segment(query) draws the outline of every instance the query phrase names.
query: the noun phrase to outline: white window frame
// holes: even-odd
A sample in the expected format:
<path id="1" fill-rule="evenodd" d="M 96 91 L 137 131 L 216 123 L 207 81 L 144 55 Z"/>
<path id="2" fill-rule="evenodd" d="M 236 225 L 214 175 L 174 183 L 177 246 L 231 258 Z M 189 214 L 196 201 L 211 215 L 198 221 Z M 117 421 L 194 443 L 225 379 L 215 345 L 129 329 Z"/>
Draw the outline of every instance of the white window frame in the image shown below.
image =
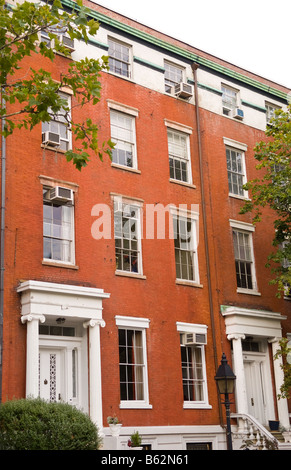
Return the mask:
<path id="1" fill-rule="evenodd" d="M 280 106 L 277 105 L 266 101 L 265 103 L 266 113 L 266 122 L 268 125 L 272 125 L 271 121 L 275 116 L 275 111 L 281 109 Z"/>
<path id="2" fill-rule="evenodd" d="M 113 113 L 114 113 L 126 116 L 127 118 L 131 120 L 131 131 L 132 135 L 131 139 L 125 142 L 128 143 L 132 146 L 132 166 L 128 166 L 128 165 L 115 162 L 112 162 L 112 166 L 116 166 L 130 170 L 137 170 L 138 166 L 137 161 L 137 155 L 136 132 L 136 118 L 140 112 L 135 108 L 134 108 L 115 102 L 111 100 L 108 100 L 108 105 L 110 112 L 110 121 L 111 121 L 111 117 Z M 117 149 L 118 147 L 118 140 L 122 141 L 122 139 L 115 138 L 112 136 L 113 132 L 113 127 L 111 122 L 111 141 L 117 142 Z"/>
<path id="3" fill-rule="evenodd" d="M 143 386 L 144 400 L 120 400 L 120 409 L 150 409 L 153 407 L 149 402 L 148 371 L 147 360 L 146 335 L 146 330 L 148 329 L 150 324 L 150 320 L 146 318 L 123 316 L 116 315 L 115 318 L 116 325 L 119 329 L 123 329 L 139 331 L 142 333 L 143 359 Z"/>
<path id="4" fill-rule="evenodd" d="M 242 186 L 247 183 L 246 161 L 245 157 L 245 153 L 249 147 L 245 144 L 228 138 L 222 137 L 225 145 L 225 149 L 226 161 L 227 163 L 227 150 L 236 152 L 241 154 L 241 158 L 242 172 L 236 172 L 235 174 L 242 176 Z M 237 194 L 232 192 L 228 181 L 229 196 L 241 199 L 248 199 L 248 191 L 242 189 L 242 194 Z M 229 172 L 234 173 L 227 168 L 227 176 L 229 176 Z"/>
<path id="5" fill-rule="evenodd" d="M 70 250 L 69 259 L 71 260 L 61 260 L 53 258 L 48 258 L 44 257 L 44 245 L 43 248 L 43 262 L 71 266 L 75 266 L 75 222 L 74 205 L 74 201 L 69 204 L 67 203 L 59 203 L 58 206 L 67 206 L 70 210 L 71 223 L 70 230 L 70 237 L 67 239 L 70 241 L 70 245 L 69 252 Z M 43 188 L 44 195 L 43 193 L 43 206 L 46 205 L 56 206 L 53 201 L 45 200 L 45 192 L 53 188 L 45 185 Z M 44 238 L 51 238 L 51 239 L 55 238 L 59 240 L 65 239 L 61 237 L 56 237 L 45 235 L 44 224 L 44 214 L 43 216 L 43 245 L 44 243 Z"/>
<path id="6" fill-rule="evenodd" d="M 221 84 L 222 98 L 222 110 L 224 115 L 227 116 L 232 117 L 232 112 L 238 107 L 239 99 L 239 90 L 236 89 L 231 86 L 224 83 Z M 229 98 L 227 94 L 227 93 L 224 92 L 229 92 Z M 232 95 L 236 95 L 234 97 L 230 96 Z"/>
<path id="7" fill-rule="evenodd" d="M 74 40 L 71 40 L 69 35 L 67 33 L 67 29 L 65 25 L 64 24 L 63 29 L 60 24 L 54 27 L 52 26 L 47 29 L 49 30 L 44 30 L 40 31 L 39 36 L 40 42 L 45 42 L 48 47 L 53 48 L 54 48 L 55 44 L 55 39 L 51 40 L 49 37 L 49 33 L 52 33 L 56 35 L 59 41 L 64 37 L 67 39 L 70 44 L 71 45 L 67 46 L 69 50 L 73 51 Z M 65 46 L 64 41 L 62 41 L 64 46 Z"/>
<path id="8" fill-rule="evenodd" d="M 111 58 L 113 61 L 118 61 L 122 63 L 127 65 L 127 74 L 123 74 L 121 69 L 120 74 L 117 70 L 115 66 L 113 70 L 109 68 L 109 72 L 117 76 L 127 79 L 132 79 L 132 61 L 133 63 L 132 57 L 133 59 L 132 52 L 132 45 L 129 44 L 124 42 L 123 41 L 111 36 L 108 36 L 108 43 L 109 47 L 108 52 L 109 62 Z M 127 48 L 128 50 L 128 61 L 122 60 L 110 55 L 110 43 L 113 43 L 114 45 L 118 45 L 121 47 Z"/>
<path id="9" fill-rule="evenodd" d="M 42 132 L 46 132 L 48 131 L 54 133 L 58 133 L 60 136 L 60 142 L 65 144 L 66 148 L 61 148 L 61 144 L 57 148 L 58 152 L 60 150 L 64 152 L 68 150 L 72 149 L 72 133 L 67 122 L 60 116 L 59 120 L 57 114 L 52 116 L 51 121 L 42 123 Z M 59 91 L 59 95 L 62 95 L 66 100 L 67 98 L 69 108 L 71 109 L 71 95 L 63 91 Z M 66 130 L 66 135 L 67 133 L 66 139 L 59 131 L 59 126 L 63 126 Z M 54 129 L 54 125 L 58 127 L 58 132 Z M 69 114 L 69 121 L 71 118 Z M 61 115 L 61 110 L 60 113 Z"/>
<path id="10" fill-rule="evenodd" d="M 173 221 L 174 246 L 175 260 L 176 278 L 176 282 L 181 283 L 200 286 L 199 272 L 198 253 L 198 228 L 199 216 L 198 212 L 191 211 L 181 208 L 171 207 L 170 210 Z M 186 279 L 182 277 L 177 277 L 176 256 L 176 250 L 175 237 L 175 220 L 179 221 L 180 217 L 182 219 L 186 219 L 187 223 L 189 220 L 191 224 L 191 249 L 193 264 L 193 279 Z M 179 252 L 183 251 L 180 247 Z"/>
<path id="11" fill-rule="evenodd" d="M 165 72 L 164 77 L 165 89 L 165 93 L 173 95 L 174 93 L 174 86 L 185 81 L 185 68 L 182 66 L 172 62 L 165 60 L 164 63 Z M 171 80 L 168 76 L 168 74 L 171 73 L 175 75 L 178 71 L 180 76 L 181 75 L 180 79 L 178 82 L 173 76 Z"/>
<path id="12" fill-rule="evenodd" d="M 134 277 L 138 276 L 139 277 L 143 276 L 142 253 L 142 246 L 141 242 L 142 236 L 142 216 L 143 202 L 123 196 L 119 195 L 113 195 L 114 213 L 114 226 L 116 221 L 115 218 L 115 212 L 118 211 L 124 210 L 124 206 L 130 206 L 134 207 L 137 212 L 136 222 L 137 224 L 136 229 L 137 253 L 138 271 L 121 269 L 118 268 L 116 263 L 116 273 L 119 274 L 129 275 Z M 114 227 L 115 254 L 115 257 L 117 251 L 116 242 L 117 238 L 121 240 L 121 245 L 120 249 L 123 254 L 126 249 L 128 249 L 124 247 L 124 242 L 123 237 L 116 237 L 116 232 Z M 129 248 L 130 253 L 136 251 L 130 248 Z M 126 240 L 132 240 L 130 238 Z"/>
<path id="13" fill-rule="evenodd" d="M 198 347 L 201 351 L 202 366 L 203 380 L 203 391 L 204 401 L 183 401 L 183 409 L 211 409 L 212 407 L 209 403 L 208 392 L 207 379 L 206 366 L 205 349 L 205 345 L 198 345 L 196 346 L 184 346 L 192 348 Z M 192 333 L 205 334 L 207 338 L 207 329 L 208 329 L 207 325 L 200 324 L 196 324 L 180 322 L 176 322 L 177 329 L 179 336 L 184 333 Z M 182 378 L 182 388 L 183 386 L 183 376 Z M 180 347 L 185 347 L 181 345 Z M 182 362 L 181 365 L 182 368 Z"/>
<path id="14" fill-rule="evenodd" d="M 252 289 L 239 287 L 237 286 L 237 293 L 245 293 L 255 295 L 262 295 L 258 291 L 256 274 L 255 259 L 254 255 L 253 238 L 252 234 L 254 233 L 255 227 L 251 224 L 243 222 L 230 219 L 229 222 L 232 229 L 232 245 L 234 251 L 233 235 L 233 231 L 240 232 L 249 236 L 250 258 L 251 267 Z M 234 259 L 236 262 L 235 253 L 234 255 Z M 235 284 L 237 285 L 237 280 Z"/>
<path id="15" fill-rule="evenodd" d="M 188 126 L 165 119 L 165 124 L 167 128 L 168 149 L 169 161 L 171 157 L 169 141 L 169 133 L 170 133 L 185 137 L 186 141 L 186 158 L 184 158 L 177 156 L 176 157 L 177 160 L 184 160 L 186 164 L 187 179 L 185 182 L 184 180 L 171 177 L 170 173 L 170 181 L 182 184 L 187 184 L 192 185 L 192 168 L 191 161 L 190 140 L 190 136 L 192 133 L 192 128 Z M 172 157 L 175 159 L 175 156 Z"/>

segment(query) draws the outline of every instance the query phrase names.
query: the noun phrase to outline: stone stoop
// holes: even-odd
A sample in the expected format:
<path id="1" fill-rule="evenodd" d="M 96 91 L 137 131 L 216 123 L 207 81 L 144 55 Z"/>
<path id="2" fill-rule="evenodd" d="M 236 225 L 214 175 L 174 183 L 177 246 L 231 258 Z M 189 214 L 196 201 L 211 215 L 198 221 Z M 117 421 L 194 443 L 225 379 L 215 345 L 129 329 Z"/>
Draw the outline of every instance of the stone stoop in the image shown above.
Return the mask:
<path id="1" fill-rule="evenodd" d="M 291 442 L 285 442 L 284 438 L 281 432 L 279 431 L 270 431 L 273 436 L 277 439 L 278 443 L 278 450 L 291 450 Z"/>

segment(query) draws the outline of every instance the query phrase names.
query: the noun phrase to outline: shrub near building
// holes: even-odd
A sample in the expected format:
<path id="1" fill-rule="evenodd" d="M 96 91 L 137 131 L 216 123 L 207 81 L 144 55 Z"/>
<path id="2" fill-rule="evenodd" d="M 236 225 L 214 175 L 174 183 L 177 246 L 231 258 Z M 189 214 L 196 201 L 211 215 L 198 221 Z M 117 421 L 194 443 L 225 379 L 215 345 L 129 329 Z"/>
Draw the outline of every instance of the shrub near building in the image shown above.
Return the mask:
<path id="1" fill-rule="evenodd" d="M 0 450 L 98 450 L 101 443 L 97 428 L 88 416 L 70 405 L 63 403 L 49 403 L 39 399 L 20 399 L 6 402 L 0 406 Z"/>

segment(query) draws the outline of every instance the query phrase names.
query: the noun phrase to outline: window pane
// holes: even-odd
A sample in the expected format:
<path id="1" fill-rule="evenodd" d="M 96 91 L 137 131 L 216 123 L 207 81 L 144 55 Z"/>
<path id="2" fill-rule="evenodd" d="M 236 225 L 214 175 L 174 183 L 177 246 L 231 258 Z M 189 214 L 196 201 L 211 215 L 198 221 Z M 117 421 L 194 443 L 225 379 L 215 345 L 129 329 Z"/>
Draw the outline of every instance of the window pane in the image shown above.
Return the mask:
<path id="1" fill-rule="evenodd" d="M 116 265 L 117 269 L 130 272 L 141 272 L 140 259 L 140 250 L 139 223 L 139 208 L 129 204 L 120 203 L 118 207 L 116 202 L 114 216 L 115 239 Z"/>
<path id="2" fill-rule="evenodd" d="M 252 256 L 250 242 L 250 235 L 244 232 L 233 231 L 233 238 L 234 248 L 235 262 L 237 283 L 237 287 L 249 289 L 253 289 L 252 272 Z"/>
<path id="3" fill-rule="evenodd" d="M 182 376 L 183 378 L 183 389 L 184 401 L 205 401 L 205 396 L 204 392 L 205 382 L 203 369 L 202 356 L 202 352 L 201 347 L 197 346 L 197 347 L 192 346 L 190 347 L 181 345 Z"/>
<path id="4" fill-rule="evenodd" d="M 52 259 L 52 254 L 51 239 L 44 237 L 43 244 L 43 257 L 47 259 Z"/>
<path id="5" fill-rule="evenodd" d="M 59 134 L 60 138 L 60 149 L 65 151 L 69 149 L 71 145 L 71 133 L 69 129 L 70 113 L 70 108 L 71 104 L 70 101 L 70 97 L 64 93 L 59 93 L 59 95 L 65 102 L 64 107 L 59 110 L 55 115 L 50 108 L 49 112 L 52 118 L 50 122 L 42 123 L 42 132 L 50 131 L 54 133 Z"/>
<path id="6" fill-rule="evenodd" d="M 111 135 L 112 141 L 116 144 L 112 154 L 112 158 L 113 162 L 124 166 L 133 167 L 133 157 L 135 150 L 135 139 L 134 118 L 119 112 L 111 110 L 110 116 L 111 122 Z"/>
<path id="7" fill-rule="evenodd" d="M 229 192 L 232 194 L 243 196 L 244 194 L 243 186 L 244 182 L 243 156 L 242 152 L 231 149 L 226 148 L 226 156 L 228 176 Z"/>
<path id="8" fill-rule="evenodd" d="M 190 158 L 188 153 L 188 149 L 187 142 L 188 137 L 184 134 L 170 130 L 168 130 L 168 145 L 169 159 L 170 177 L 174 179 L 181 181 L 189 182 L 189 178 L 188 174 L 189 172 L 189 162 Z"/>
<path id="9" fill-rule="evenodd" d="M 51 203 L 45 201 L 43 205 L 43 254 L 44 258 L 58 261 L 71 262 L 72 258 L 73 228 L 72 223 L 73 206 L 58 205 Z"/>
<path id="10" fill-rule="evenodd" d="M 141 331 L 126 329 L 119 329 L 119 352 L 120 374 L 120 388 L 121 400 L 144 400 L 144 367 L 145 367 L 143 354 L 142 333 Z"/>
<path id="11" fill-rule="evenodd" d="M 165 80 L 165 91 L 169 93 L 173 92 L 172 91 L 172 87 L 179 83 L 183 81 L 183 70 L 179 67 L 172 64 L 166 63 L 165 64 L 165 76 L 164 74 Z"/>
<path id="12" fill-rule="evenodd" d="M 176 270 L 176 275 L 178 279 L 195 280 L 194 261 L 194 249 L 193 230 L 192 226 L 193 222 L 189 219 L 186 219 L 182 217 L 177 218 L 173 218 L 174 224 L 174 236 Z"/>
<path id="13" fill-rule="evenodd" d="M 109 57 L 109 69 L 113 72 L 119 74 L 123 76 L 130 77 L 130 70 L 129 65 L 130 57 L 129 52 L 130 48 L 127 46 L 119 43 L 112 40 L 108 40 L 109 47 L 108 51 Z"/>
<path id="14" fill-rule="evenodd" d="M 230 88 L 223 86 L 222 87 L 222 100 L 223 106 L 227 107 L 228 108 L 233 109 L 236 107 L 237 103 L 237 92 L 234 90 Z"/>

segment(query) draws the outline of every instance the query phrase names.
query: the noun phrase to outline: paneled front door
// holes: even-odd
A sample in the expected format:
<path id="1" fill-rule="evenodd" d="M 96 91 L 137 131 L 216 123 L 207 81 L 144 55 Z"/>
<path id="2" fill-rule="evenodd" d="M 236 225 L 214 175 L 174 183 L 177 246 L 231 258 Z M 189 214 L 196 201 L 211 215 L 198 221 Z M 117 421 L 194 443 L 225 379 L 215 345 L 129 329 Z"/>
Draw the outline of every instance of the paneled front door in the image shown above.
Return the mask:
<path id="1" fill-rule="evenodd" d="M 255 417 L 260 423 L 265 424 L 266 420 L 265 414 L 265 410 L 266 406 L 264 389 L 263 382 L 263 366 L 262 362 L 253 360 L 255 361 L 248 361 L 244 363 L 246 382 L 247 388 L 248 410 L 249 414 Z"/>
<path id="2" fill-rule="evenodd" d="M 266 425 L 268 424 L 268 420 L 274 416 L 274 407 L 271 375 L 270 370 L 270 365 L 267 352 L 265 348 L 265 352 L 244 352 L 244 367 L 247 393 L 248 413 L 256 418 L 261 424 Z"/>
<path id="3" fill-rule="evenodd" d="M 60 349 L 40 349 L 39 366 L 39 394 L 41 398 L 47 401 L 54 402 L 58 402 L 64 399 L 64 376 L 63 372 L 64 366 L 64 351 Z"/>
<path id="4" fill-rule="evenodd" d="M 45 345 L 46 341 L 42 339 L 39 352 L 39 396 L 46 401 L 55 402 L 66 402 L 78 407 L 81 403 L 80 371 L 81 370 L 80 361 L 81 350 L 78 342 L 55 340 L 55 347 L 51 339 L 47 341 L 48 345 Z"/>

